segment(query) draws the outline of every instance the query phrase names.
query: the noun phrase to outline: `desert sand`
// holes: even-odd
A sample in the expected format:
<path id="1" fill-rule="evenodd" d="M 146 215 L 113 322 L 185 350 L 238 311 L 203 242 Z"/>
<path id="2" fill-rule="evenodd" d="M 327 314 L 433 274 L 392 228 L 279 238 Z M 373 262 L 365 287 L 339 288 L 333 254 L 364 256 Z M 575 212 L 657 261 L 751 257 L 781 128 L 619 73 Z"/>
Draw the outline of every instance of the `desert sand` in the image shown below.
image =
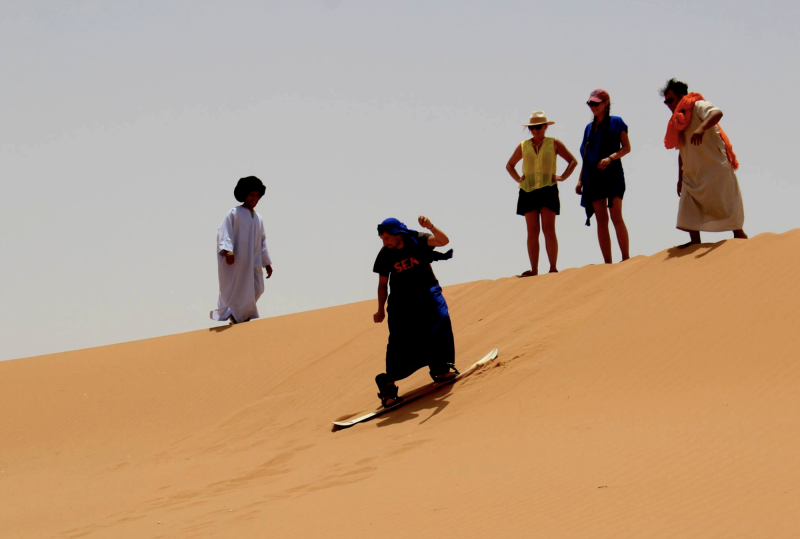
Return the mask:
<path id="1" fill-rule="evenodd" d="M 333 433 L 330 422 L 376 408 L 374 375 L 381 371 L 388 326 L 372 323 L 375 300 L 168 337 L 0 363 L 0 537 L 5 539 L 80 538 L 351 538 L 355 537 L 730 538 L 799 537 L 800 531 L 800 244 L 800 230 L 663 252 L 613 265 L 595 265 L 527 279 L 511 277 L 445 287 L 456 335 L 457 366 L 466 368 L 496 346 L 499 360 L 464 380 L 370 422 Z M 420 371 L 400 384 L 402 394 L 429 381 Z"/>

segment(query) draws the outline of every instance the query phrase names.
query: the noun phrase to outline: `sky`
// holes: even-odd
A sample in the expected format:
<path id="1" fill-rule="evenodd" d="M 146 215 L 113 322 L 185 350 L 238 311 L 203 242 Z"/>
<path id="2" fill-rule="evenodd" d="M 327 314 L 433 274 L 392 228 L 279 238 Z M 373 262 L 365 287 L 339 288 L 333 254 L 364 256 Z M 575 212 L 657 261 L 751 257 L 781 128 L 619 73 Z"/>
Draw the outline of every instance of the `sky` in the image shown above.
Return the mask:
<path id="1" fill-rule="evenodd" d="M 780 233 L 800 226 L 795 206 L 800 190 L 790 170 L 798 120 L 798 14 L 798 2 L 505 1 L 441 0 L 416 1 L 346 0 L 252 1 L 3 1 L 0 10 L 2 97 L 0 101 L 0 294 L 0 360 L 53 353 L 213 327 L 209 312 L 217 303 L 216 231 L 227 211 L 237 204 L 232 194 L 238 178 L 256 174 L 268 187 L 259 205 L 275 272 L 258 304 L 263 318 L 376 298 L 377 278 L 371 268 L 381 245 L 375 225 L 390 215 L 412 225 L 424 214 L 449 235 L 455 258 L 433 266 L 442 285 L 512 276 L 528 268 L 524 219 L 515 214 L 517 186 L 504 169 L 509 156 L 527 133 L 521 126 L 535 109 L 556 122 L 547 131 L 577 156 L 583 130 L 592 117 L 585 103 L 592 89 L 603 88 L 611 95 L 613 113 L 628 123 L 632 152 L 623 159 L 627 188 L 622 211 L 630 234 L 632 255 L 650 255 L 689 239 L 676 228 L 677 151 L 664 149 L 663 138 L 670 114 L 657 91 L 671 76 L 683 80 L 725 112 L 722 121 L 741 163 L 738 175 L 745 206 L 747 234 Z M 588 228 L 574 188 L 578 172 L 560 185 L 562 214 L 557 218 L 560 270 L 602 262 L 594 225 Z M 704 241 L 726 240 L 730 234 L 703 234 Z M 543 247 L 539 270 L 548 269 Z M 621 257 L 614 240 L 614 262 Z"/>

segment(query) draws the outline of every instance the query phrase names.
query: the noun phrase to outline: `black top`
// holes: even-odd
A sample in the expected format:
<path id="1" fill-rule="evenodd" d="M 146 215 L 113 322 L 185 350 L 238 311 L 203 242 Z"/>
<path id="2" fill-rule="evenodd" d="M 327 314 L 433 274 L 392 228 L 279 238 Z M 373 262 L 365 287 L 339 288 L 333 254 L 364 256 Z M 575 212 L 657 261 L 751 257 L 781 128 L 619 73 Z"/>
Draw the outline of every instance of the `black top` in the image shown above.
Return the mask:
<path id="1" fill-rule="evenodd" d="M 427 245 L 427 241 L 431 234 L 418 231 L 419 246 L 408 239 L 404 239 L 404 247 L 400 249 L 392 249 L 385 247 L 381 249 L 374 264 L 373 271 L 383 276 L 388 276 L 391 289 L 391 293 L 402 293 L 428 291 L 438 283 L 430 264 L 434 252 L 432 247 Z"/>

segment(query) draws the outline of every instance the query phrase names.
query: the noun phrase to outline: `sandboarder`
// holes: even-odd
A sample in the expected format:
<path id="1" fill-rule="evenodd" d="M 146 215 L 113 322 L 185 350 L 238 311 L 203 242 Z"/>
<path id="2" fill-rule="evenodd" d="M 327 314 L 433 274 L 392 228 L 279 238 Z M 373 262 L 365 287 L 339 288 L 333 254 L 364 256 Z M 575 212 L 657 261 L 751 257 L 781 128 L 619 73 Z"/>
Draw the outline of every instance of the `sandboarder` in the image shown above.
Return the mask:
<path id="1" fill-rule="evenodd" d="M 719 123 L 724 113 L 698 93 L 689 93 L 687 83 L 671 79 L 661 91 L 665 103 L 672 112 L 664 142 L 667 149 L 679 148 L 679 169 L 677 192 L 680 198 L 676 228 L 690 233 L 690 241 L 679 247 L 687 247 L 701 242 L 700 231 L 716 232 L 731 231 L 734 238 L 744 239 L 748 237 L 743 230 L 744 214 L 742 198 L 736 174 L 739 164 L 729 139 Z"/>
<path id="2" fill-rule="evenodd" d="M 262 267 L 266 269 L 266 278 L 270 278 L 273 272 L 271 261 L 267 248 L 262 217 L 253 210 L 265 192 L 265 186 L 255 175 L 239 179 L 233 195 L 242 204 L 231 209 L 218 229 L 217 242 L 218 273 L 220 290 L 218 308 L 210 313 L 211 319 L 218 321 L 230 320 L 231 324 L 248 321 L 260 317 L 255 304 L 264 291 Z"/>
<path id="3" fill-rule="evenodd" d="M 394 218 L 386 219 L 377 227 L 383 246 L 376 259 L 373 271 L 379 274 L 378 299 L 378 310 L 373 316 L 374 323 L 381 323 L 386 316 L 385 306 L 388 298 L 389 326 L 389 338 L 386 353 L 386 372 L 375 376 L 382 405 L 388 407 L 399 401 L 396 381 L 406 378 L 422 367 L 428 366 L 434 382 L 444 382 L 456 376 L 454 339 L 448 308 L 440 287 L 431 267 L 431 261 L 451 259 L 452 249 L 445 253 L 438 252 L 433 248 L 447 245 L 450 239 L 425 216 L 419 216 L 418 223 L 424 228 L 430 230 L 431 234 L 408 229 L 405 224 Z"/>

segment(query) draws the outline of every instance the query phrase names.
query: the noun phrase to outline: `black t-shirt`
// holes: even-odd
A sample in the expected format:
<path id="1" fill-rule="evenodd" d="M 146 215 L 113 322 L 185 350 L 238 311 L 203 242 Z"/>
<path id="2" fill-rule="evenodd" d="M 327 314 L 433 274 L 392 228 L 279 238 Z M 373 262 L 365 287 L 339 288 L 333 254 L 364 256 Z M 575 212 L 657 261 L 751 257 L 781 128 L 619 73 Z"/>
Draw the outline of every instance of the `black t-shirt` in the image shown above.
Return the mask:
<path id="1" fill-rule="evenodd" d="M 392 294 L 400 292 L 404 293 L 428 291 L 434 286 L 438 285 L 438 281 L 433 273 L 430 262 L 433 248 L 427 245 L 427 241 L 431 234 L 419 232 L 418 237 L 421 245 L 417 245 L 408 239 L 404 237 L 404 247 L 400 249 L 390 249 L 384 246 L 379 253 L 374 264 L 373 271 L 383 276 L 388 276 Z"/>

